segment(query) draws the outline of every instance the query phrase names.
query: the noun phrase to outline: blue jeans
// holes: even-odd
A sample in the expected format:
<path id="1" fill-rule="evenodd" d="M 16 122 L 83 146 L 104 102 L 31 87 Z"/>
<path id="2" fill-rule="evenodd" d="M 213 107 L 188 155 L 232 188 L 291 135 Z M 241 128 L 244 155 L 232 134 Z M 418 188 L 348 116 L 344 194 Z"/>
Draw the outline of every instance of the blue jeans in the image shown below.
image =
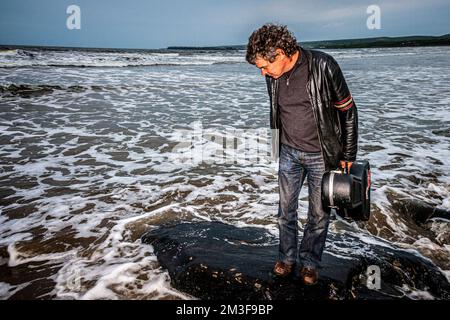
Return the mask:
<path id="1" fill-rule="evenodd" d="M 321 153 L 309 153 L 298 150 L 283 144 L 281 146 L 279 165 L 279 197 L 280 195 L 278 216 L 279 234 L 280 241 L 279 246 L 279 259 L 286 263 L 296 263 L 297 253 L 300 261 L 300 265 L 317 268 L 319 265 L 325 244 L 330 216 L 330 210 L 324 211 L 322 207 L 321 198 L 321 181 L 325 168 L 323 159 Z M 298 251 L 298 199 L 305 177 L 307 177 L 309 197 L 308 217 L 300 247 Z"/>

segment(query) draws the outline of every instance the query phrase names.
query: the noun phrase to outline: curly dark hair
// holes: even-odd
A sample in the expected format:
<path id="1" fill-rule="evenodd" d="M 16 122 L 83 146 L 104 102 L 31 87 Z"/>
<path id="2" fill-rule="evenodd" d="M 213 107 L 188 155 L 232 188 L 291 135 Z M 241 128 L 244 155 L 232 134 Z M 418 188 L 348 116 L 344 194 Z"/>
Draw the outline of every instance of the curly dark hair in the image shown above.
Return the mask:
<path id="1" fill-rule="evenodd" d="M 295 52 L 299 50 L 300 48 L 294 35 L 289 31 L 285 25 L 279 25 L 268 23 L 263 26 L 252 33 L 249 39 L 247 46 L 246 60 L 251 64 L 255 64 L 255 60 L 259 57 L 272 62 L 275 60 L 277 54 L 276 51 L 277 48 L 282 49 L 288 57 L 292 56 Z"/>

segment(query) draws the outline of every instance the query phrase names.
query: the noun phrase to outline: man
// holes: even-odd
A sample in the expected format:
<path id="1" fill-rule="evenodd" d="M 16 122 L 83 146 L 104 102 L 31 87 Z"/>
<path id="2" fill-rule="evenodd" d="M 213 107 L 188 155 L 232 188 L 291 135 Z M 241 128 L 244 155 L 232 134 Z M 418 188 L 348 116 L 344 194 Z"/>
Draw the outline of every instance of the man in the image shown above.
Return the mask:
<path id="1" fill-rule="evenodd" d="M 270 101 L 270 120 L 275 157 L 279 154 L 279 199 L 278 222 L 280 235 L 279 258 L 274 267 L 273 271 L 276 276 L 286 276 L 292 273 L 298 256 L 300 263 L 300 277 L 305 284 L 312 285 L 317 282 L 321 258 L 325 243 L 331 210 L 322 207 L 321 198 L 321 181 L 324 172 L 341 166 L 349 169 L 356 158 L 357 148 L 357 109 L 338 64 L 331 56 L 324 52 L 302 49 L 286 26 L 267 24 L 252 33 L 248 41 L 246 60 L 260 69 L 262 75 L 266 77 Z M 309 200 L 308 217 L 300 247 L 298 248 L 298 226 L 297 221 L 298 197 L 306 176 L 308 184 Z"/>

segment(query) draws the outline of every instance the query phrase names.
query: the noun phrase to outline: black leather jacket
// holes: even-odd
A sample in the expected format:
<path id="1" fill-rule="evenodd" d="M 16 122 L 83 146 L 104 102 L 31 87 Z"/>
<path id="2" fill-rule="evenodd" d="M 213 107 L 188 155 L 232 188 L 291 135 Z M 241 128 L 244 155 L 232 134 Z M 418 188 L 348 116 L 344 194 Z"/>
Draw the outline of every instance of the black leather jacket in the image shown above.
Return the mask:
<path id="1" fill-rule="evenodd" d="M 340 160 L 355 161 L 357 152 L 357 134 L 358 128 L 357 109 L 340 68 L 338 64 L 333 57 L 323 52 L 312 50 L 301 49 L 302 54 L 308 59 L 309 71 L 309 76 L 307 88 L 314 114 L 321 150 L 325 164 L 326 170 L 333 170 L 337 168 Z M 281 129 L 278 104 L 278 90 L 279 80 L 266 76 L 271 108 L 270 111 L 270 124 L 272 131 L 272 153 L 274 158 L 278 158 L 280 145 L 279 138 Z"/>

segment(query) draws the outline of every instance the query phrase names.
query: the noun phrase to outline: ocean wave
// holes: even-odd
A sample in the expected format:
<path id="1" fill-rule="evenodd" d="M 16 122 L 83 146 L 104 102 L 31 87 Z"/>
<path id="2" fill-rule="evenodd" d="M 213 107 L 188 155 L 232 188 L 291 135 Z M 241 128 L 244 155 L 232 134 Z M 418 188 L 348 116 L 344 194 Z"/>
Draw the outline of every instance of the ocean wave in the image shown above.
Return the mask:
<path id="1" fill-rule="evenodd" d="M 18 49 L 0 49 L 0 55 L 16 55 L 18 53 Z"/>
<path id="2" fill-rule="evenodd" d="M 211 54 L 207 55 L 196 52 L 189 55 L 171 52 L 163 53 L 139 53 L 123 52 L 113 53 L 109 52 L 59 51 L 31 51 L 19 49 L 9 50 L 0 51 L 0 68 L 47 67 L 96 68 L 136 67 L 169 66 L 195 66 L 221 64 L 227 64 L 244 63 L 245 61 L 241 54 Z"/>
<path id="3" fill-rule="evenodd" d="M 137 63 L 133 64 L 119 63 L 111 63 L 97 64 L 83 63 L 79 64 L 67 63 L 30 63 L 26 62 L 8 63 L 7 64 L 0 62 L 0 68 L 18 68 L 41 67 L 50 67 L 73 68 L 117 68 L 140 67 L 149 67 L 172 66 L 195 66 L 210 65 L 239 64 L 243 64 L 246 62 L 232 61 L 199 61 L 195 62 L 171 62 Z"/>

